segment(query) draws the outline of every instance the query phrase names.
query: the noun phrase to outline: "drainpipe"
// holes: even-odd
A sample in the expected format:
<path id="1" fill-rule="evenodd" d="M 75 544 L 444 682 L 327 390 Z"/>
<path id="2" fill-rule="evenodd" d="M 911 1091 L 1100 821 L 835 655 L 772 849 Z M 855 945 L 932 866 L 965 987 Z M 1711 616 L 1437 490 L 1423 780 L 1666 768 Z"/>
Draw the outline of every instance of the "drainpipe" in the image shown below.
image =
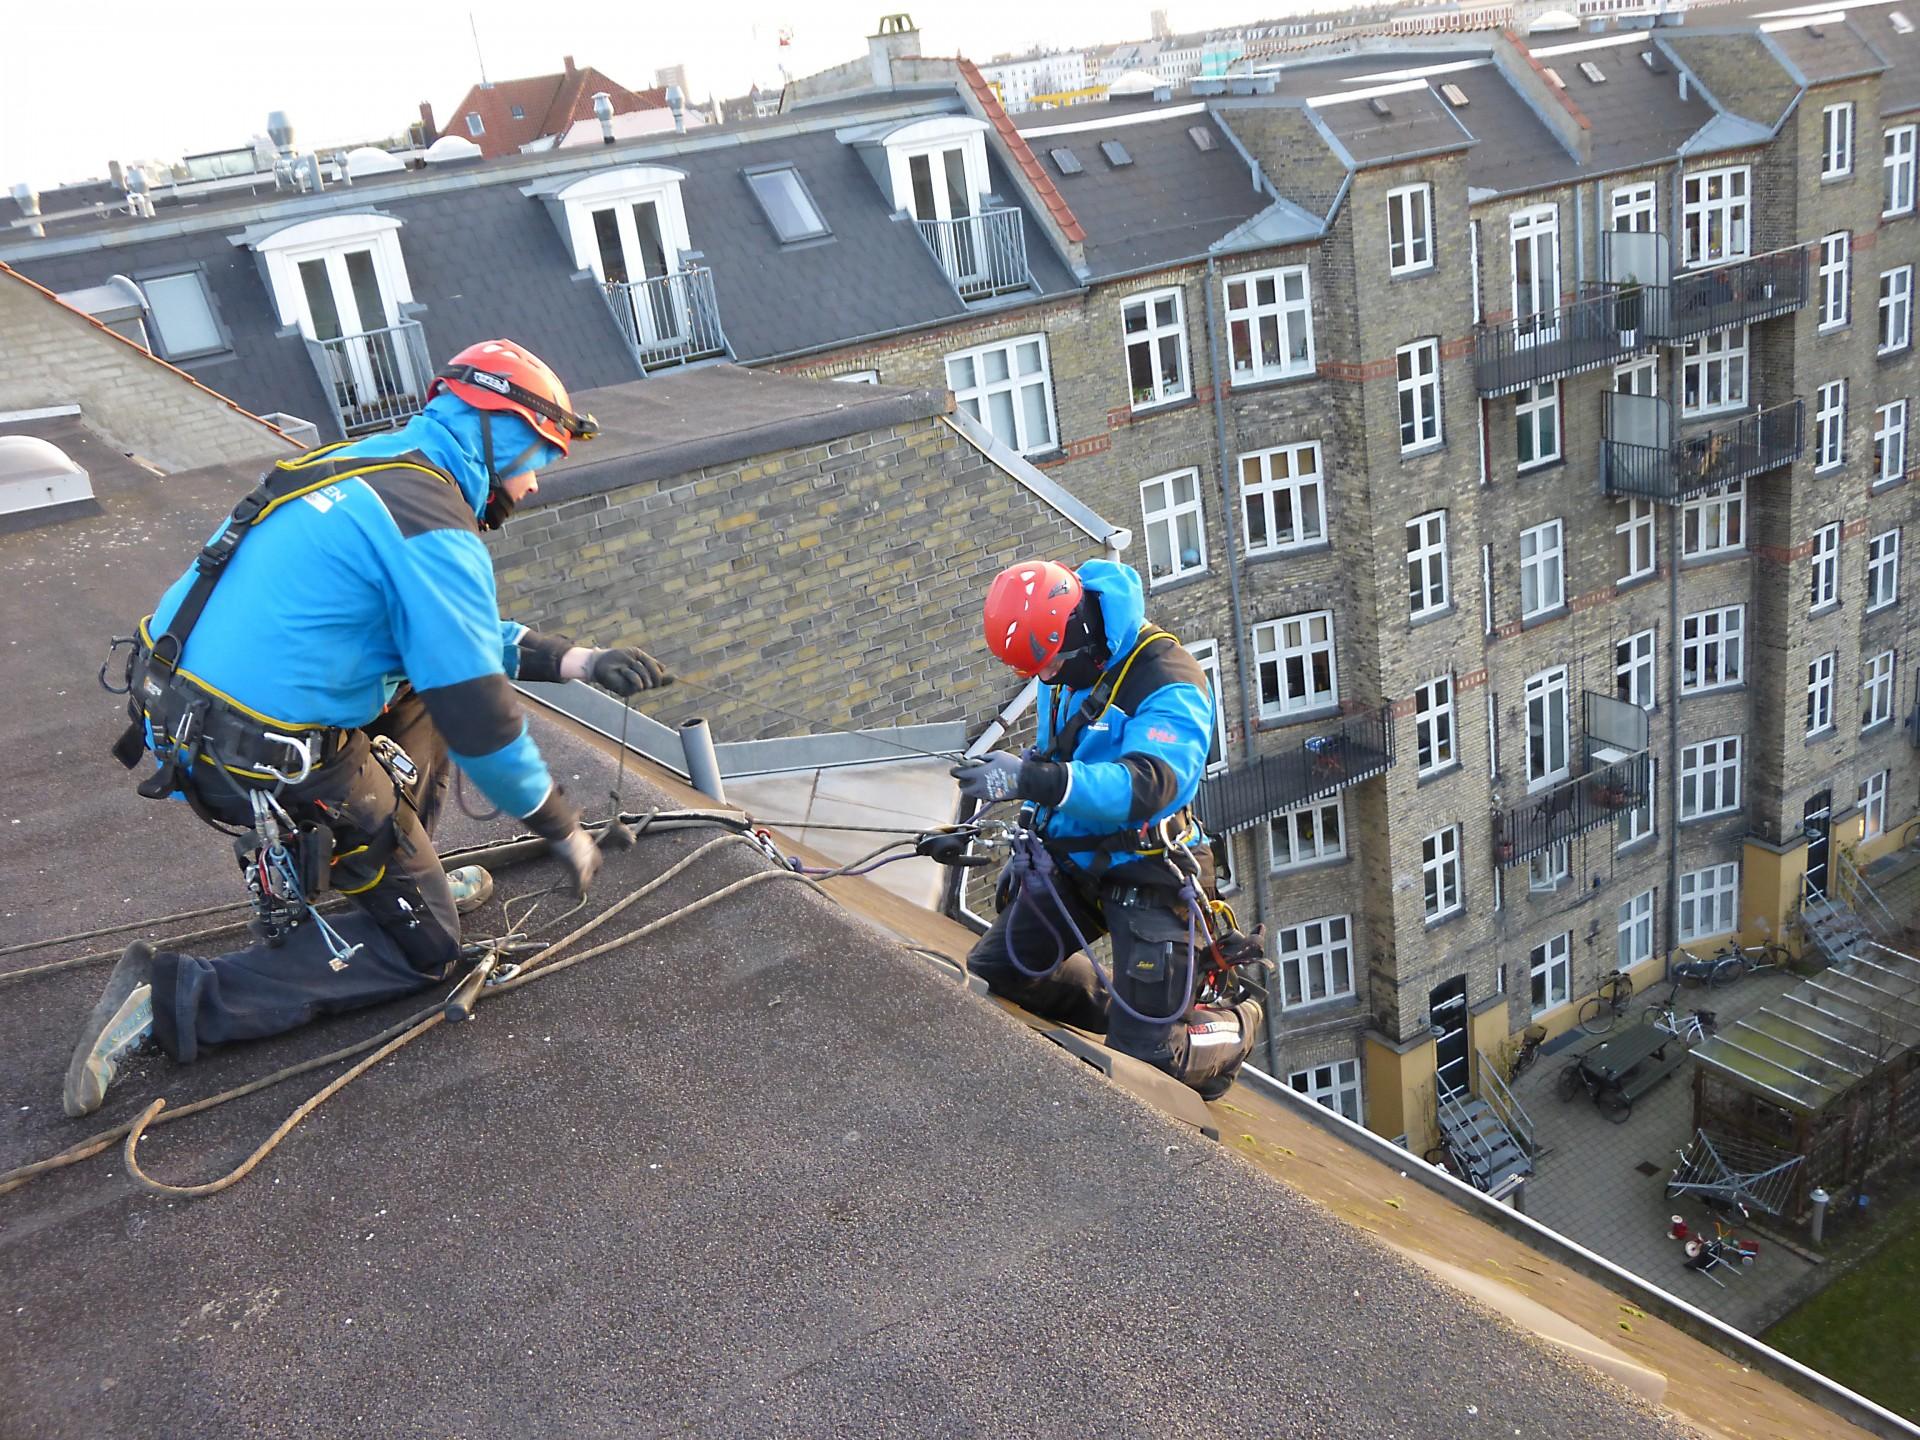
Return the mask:
<path id="1" fill-rule="evenodd" d="M 1679 812 L 1678 805 L 1679 689 L 1681 669 L 1681 619 L 1679 609 L 1679 577 L 1681 550 L 1681 515 L 1679 505 L 1669 506 L 1669 598 L 1668 771 L 1668 832 L 1667 855 L 1669 934 L 1666 971 L 1670 972 L 1673 950 L 1677 944 L 1678 860 Z"/>
<path id="2" fill-rule="evenodd" d="M 1231 619 L 1234 630 L 1235 671 L 1239 686 L 1239 708 L 1245 761 L 1250 764 L 1255 756 L 1255 737 L 1250 700 L 1249 674 L 1245 654 L 1243 608 L 1236 517 L 1223 397 L 1225 385 L 1216 314 L 1218 275 L 1216 257 L 1209 254 L 1206 271 L 1206 302 L 1204 312 L 1218 459 L 1222 487 Z M 1268 1072 L 1279 1074 L 1275 1013 L 1270 1005 L 1265 1018 Z M 1256 925 L 1265 922 L 1264 876 L 1257 882 L 1249 875 Z"/>

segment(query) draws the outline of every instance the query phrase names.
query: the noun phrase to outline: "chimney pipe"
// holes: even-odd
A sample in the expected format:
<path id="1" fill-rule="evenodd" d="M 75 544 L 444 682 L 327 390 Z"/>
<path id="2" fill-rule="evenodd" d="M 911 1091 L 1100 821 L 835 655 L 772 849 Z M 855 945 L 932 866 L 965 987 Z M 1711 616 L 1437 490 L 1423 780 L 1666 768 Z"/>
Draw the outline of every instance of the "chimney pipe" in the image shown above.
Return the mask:
<path id="1" fill-rule="evenodd" d="M 603 138 L 603 144 L 612 145 L 615 140 L 613 125 L 613 108 L 609 92 L 595 92 L 592 101 L 594 113 L 600 125 Z"/>
<path id="2" fill-rule="evenodd" d="M 36 222 L 29 226 L 29 234 L 36 238 L 44 238 L 46 228 L 36 219 L 40 214 L 40 206 L 38 194 L 29 184 L 22 182 L 11 187 L 11 194 L 18 204 L 23 216 Z"/>
<path id="3" fill-rule="evenodd" d="M 575 57 L 568 55 L 564 57 L 564 65 L 565 73 L 570 76 L 576 73 Z"/>
<path id="4" fill-rule="evenodd" d="M 430 103 L 422 101 L 419 106 L 423 134 L 422 148 L 432 145 L 438 136 L 434 115 Z"/>
<path id="5" fill-rule="evenodd" d="M 684 97 L 679 85 L 670 85 L 666 88 L 665 97 L 673 118 L 674 128 L 677 133 L 685 133 L 686 127 Z"/>
<path id="6" fill-rule="evenodd" d="M 115 189 L 122 190 L 126 188 L 123 168 L 119 160 L 110 160 L 108 166 L 109 178 Z"/>

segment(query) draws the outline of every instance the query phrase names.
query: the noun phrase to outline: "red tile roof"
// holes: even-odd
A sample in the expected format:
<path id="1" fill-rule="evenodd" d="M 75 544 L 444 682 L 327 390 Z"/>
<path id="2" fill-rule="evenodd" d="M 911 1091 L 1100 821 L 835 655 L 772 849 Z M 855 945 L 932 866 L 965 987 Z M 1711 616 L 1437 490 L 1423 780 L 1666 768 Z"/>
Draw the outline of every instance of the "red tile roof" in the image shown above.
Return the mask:
<path id="1" fill-rule="evenodd" d="M 1002 106 L 997 95 L 973 62 L 962 58 L 957 61 L 961 77 L 971 90 L 1031 187 L 1046 206 L 1063 234 L 1069 241 L 1082 242 L 1086 237 L 1084 229 Z"/>
<path id="2" fill-rule="evenodd" d="M 615 115 L 665 107 L 664 88 L 631 91 L 591 67 L 576 69 L 570 56 L 562 73 L 505 81 L 471 88 L 446 121 L 442 132 L 471 140 L 490 158 L 517 154 L 521 146 L 546 136 L 562 134 L 575 121 L 593 118 L 592 96 L 604 90 L 611 99 Z M 473 136 L 466 117 L 471 113 L 480 115 L 484 133 Z M 523 112 L 519 119 L 512 114 L 515 105 Z"/>

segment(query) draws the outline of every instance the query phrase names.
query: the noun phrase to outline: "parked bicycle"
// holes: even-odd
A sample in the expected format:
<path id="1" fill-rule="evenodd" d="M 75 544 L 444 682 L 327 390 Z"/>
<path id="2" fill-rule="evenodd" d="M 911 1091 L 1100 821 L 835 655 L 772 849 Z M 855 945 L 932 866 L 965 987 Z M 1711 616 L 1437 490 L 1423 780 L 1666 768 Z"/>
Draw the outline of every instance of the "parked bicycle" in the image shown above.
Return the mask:
<path id="1" fill-rule="evenodd" d="M 1737 979 L 1746 972 L 1744 961 L 1737 956 L 1720 953 L 1711 958 L 1703 958 L 1682 947 L 1679 953 L 1685 958 L 1671 965 L 1670 974 L 1677 988 L 1680 984 L 1693 985 L 1705 985 L 1711 988 L 1718 988 Z"/>
<path id="2" fill-rule="evenodd" d="M 1615 968 L 1602 980 L 1596 994 L 1583 1002 L 1578 1019 L 1579 1027 L 1588 1034 L 1598 1035 L 1611 1030 L 1618 1019 L 1626 1014 L 1634 992 L 1632 978 L 1624 971 Z"/>
<path id="3" fill-rule="evenodd" d="M 1522 1032 L 1518 1048 L 1512 1056 L 1506 1077 L 1509 1083 L 1513 1082 L 1536 1061 L 1547 1035 L 1546 1027 L 1539 1025 L 1530 1025 Z"/>
<path id="4" fill-rule="evenodd" d="M 1682 1012 L 1670 1000 L 1652 1005 L 1646 1011 L 1646 1020 L 1656 1028 L 1681 1039 L 1690 1046 L 1699 1044 L 1712 1034 L 1716 1025 L 1716 1016 L 1714 1011 L 1698 1009 Z"/>
<path id="5" fill-rule="evenodd" d="M 1787 967 L 1791 962 L 1792 956 L 1785 946 L 1770 940 L 1763 940 L 1756 944 L 1744 947 L 1730 941 L 1713 957 L 1716 965 L 1730 960 L 1738 963 L 1740 975 L 1749 975 Z"/>

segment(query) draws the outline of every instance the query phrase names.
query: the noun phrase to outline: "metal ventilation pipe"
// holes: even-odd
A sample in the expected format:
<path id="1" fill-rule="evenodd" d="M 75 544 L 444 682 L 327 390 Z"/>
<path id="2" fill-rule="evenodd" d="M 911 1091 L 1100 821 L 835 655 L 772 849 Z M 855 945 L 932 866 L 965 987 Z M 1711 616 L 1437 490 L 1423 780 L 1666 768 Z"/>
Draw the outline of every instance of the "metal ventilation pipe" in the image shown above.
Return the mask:
<path id="1" fill-rule="evenodd" d="M 278 151 L 284 157 L 291 158 L 295 141 L 294 126 L 285 111 L 275 110 L 269 113 L 267 124 L 267 133 Z"/>
<path id="2" fill-rule="evenodd" d="M 594 113 L 600 125 L 604 144 L 609 145 L 614 144 L 613 117 L 614 113 L 610 93 L 602 91 L 594 94 L 592 101 Z"/>
<path id="3" fill-rule="evenodd" d="M 19 206 L 23 216 L 34 222 L 28 228 L 28 233 L 35 238 L 44 238 L 46 228 L 38 220 L 40 213 L 40 206 L 38 194 L 28 183 L 16 183 L 11 188 L 11 194 Z"/>
<path id="4" fill-rule="evenodd" d="M 677 133 L 684 133 L 686 128 L 684 95 L 679 85 L 669 85 L 666 89 L 665 98 L 673 118 L 674 128 Z"/>

